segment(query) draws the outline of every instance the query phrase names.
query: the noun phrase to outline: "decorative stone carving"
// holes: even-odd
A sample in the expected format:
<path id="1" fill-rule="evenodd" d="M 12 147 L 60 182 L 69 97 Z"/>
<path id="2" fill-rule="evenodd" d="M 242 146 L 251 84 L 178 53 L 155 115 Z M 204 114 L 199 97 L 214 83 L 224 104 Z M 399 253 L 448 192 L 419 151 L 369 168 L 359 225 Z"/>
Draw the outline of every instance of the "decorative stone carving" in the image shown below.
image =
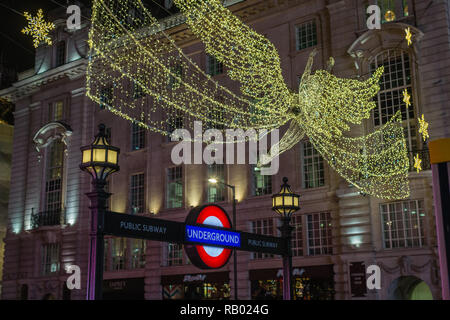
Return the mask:
<path id="1" fill-rule="evenodd" d="M 38 131 L 35 135 L 33 139 L 35 146 L 36 150 L 38 153 L 38 161 L 42 160 L 42 155 L 40 154 L 41 150 L 45 148 L 49 145 L 55 140 L 60 139 L 68 147 L 68 139 L 72 134 L 72 130 L 69 125 L 59 121 L 55 121 L 47 124 L 40 129 Z M 65 152 L 67 156 L 67 147 Z"/>

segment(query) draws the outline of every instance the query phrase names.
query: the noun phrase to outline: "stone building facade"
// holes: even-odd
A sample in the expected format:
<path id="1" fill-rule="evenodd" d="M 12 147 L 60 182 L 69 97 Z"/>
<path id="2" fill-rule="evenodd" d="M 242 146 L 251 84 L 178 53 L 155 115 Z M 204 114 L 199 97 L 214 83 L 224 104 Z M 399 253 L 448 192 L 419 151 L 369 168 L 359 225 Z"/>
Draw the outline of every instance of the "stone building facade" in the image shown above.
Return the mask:
<path id="1" fill-rule="evenodd" d="M 411 157 L 419 152 L 423 160 L 423 172 L 410 171 L 411 196 L 405 201 L 389 201 L 363 195 L 337 175 L 306 140 L 280 156 L 280 173 L 267 177 L 261 176 L 256 168 L 246 165 L 207 166 L 201 165 L 173 166 L 170 156 L 174 144 L 159 134 L 142 130 L 103 109 L 86 97 L 85 74 L 88 58 L 86 42 L 89 23 L 85 20 L 81 31 L 65 31 L 64 13 L 57 20 L 53 46 L 42 46 L 37 49 L 35 69 L 19 75 L 18 82 L 0 92 L 1 96 L 12 100 L 16 103 L 11 189 L 3 277 L 2 299 L 86 299 L 86 293 L 90 219 L 86 194 L 90 189 L 89 177 L 80 171 L 81 154 L 80 147 L 91 143 L 100 122 L 106 124 L 111 144 L 121 148 L 120 171 L 109 178 L 108 190 L 113 194 L 109 204 L 113 211 L 154 216 L 183 222 L 191 207 L 214 201 L 231 213 L 231 193 L 206 184 L 208 176 L 215 175 L 236 186 L 237 206 L 237 230 L 277 235 L 279 220 L 271 209 L 271 194 L 277 192 L 284 176 L 288 177 L 291 188 L 301 195 L 301 209 L 294 217 L 294 285 L 297 299 L 377 299 L 442 298 L 433 207 L 431 174 L 426 146 L 418 133 L 417 119 L 422 113 L 430 124 L 430 140 L 450 136 L 448 107 L 450 68 L 450 5 L 445 1 L 401 0 L 379 1 L 383 23 L 380 30 L 367 30 L 366 6 L 377 1 L 349 0 L 247 0 L 226 2 L 231 10 L 258 32 L 268 37 L 278 49 L 286 83 L 294 90 L 304 69 L 311 49 L 318 49 L 313 70 L 324 68 L 329 57 L 335 57 L 334 75 L 365 79 L 376 66 L 384 65 L 386 72 L 372 117 L 363 124 L 367 132 L 384 122 L 400 107 Z M 218 270 L 200 270 L 190 264 L 179 245 L 130 239 L 108 238 L 106 242 L 104 298 L 210 298 L 233 298 L 233 263 Z M 282 261 L 279 257 L 245 252 L 237 252 L 238 295 L 240 299 L 281 296 Z M 188 37 L 185 24 L 166 23 L 173 26 L 168 30 L 199 66 L 214 73 L 215 78 L 226 85 L 228 80 L 223 70 L 207 57 L 201 43 Z M 65 267 L 72 264 L 80 266 L 82 273 L 82 289 L 69 291 L 65 286 Z M 375 264 L 381 269 L 381 290 L 367 290 L 365 286 L 366 268 Z M 412 93 L 412 106 L 406 110 L 400 93 L 406 88 Z M 404 39 L 406 26 L 413 32 L 413 44 L 409 47 Z M 177 14 L 163 19 L 179 21 Z"/>

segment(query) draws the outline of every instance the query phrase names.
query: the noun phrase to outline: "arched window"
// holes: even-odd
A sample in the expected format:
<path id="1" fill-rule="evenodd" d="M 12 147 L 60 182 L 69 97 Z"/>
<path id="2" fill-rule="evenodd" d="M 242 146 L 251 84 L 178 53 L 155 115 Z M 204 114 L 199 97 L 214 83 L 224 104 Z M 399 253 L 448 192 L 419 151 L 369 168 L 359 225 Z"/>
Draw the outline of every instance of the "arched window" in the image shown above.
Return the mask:
<path id="1" fill-rule="evenodd" d="M 377 106 L 373 111 L 373 119 L 375 127 L 380 126 L 388 122 L 397 111 L 401 109 L 402 117 L 402 124 L 405 130 L 405 136 L 407 143 L 407 148 L 410 153 L 414 152 L 418 150 L 418 143 L 416 125 L 416 114 L 414 102 L 414 89 L 412 76 L 413 74 L 411 67 L 412 63 L 410 55 L 405 51 L 397 49 L 391 49 L 382 52 L 375 57 L 370 66 L 371 72 L 374 72 L 379 66 L 384 66 L 384 73 L 380 80 L 380 90 L 376 97 Z M 411 104 L 408 108 L 403 100 L 403 93 L 405 89 L 411 97 Z"/>

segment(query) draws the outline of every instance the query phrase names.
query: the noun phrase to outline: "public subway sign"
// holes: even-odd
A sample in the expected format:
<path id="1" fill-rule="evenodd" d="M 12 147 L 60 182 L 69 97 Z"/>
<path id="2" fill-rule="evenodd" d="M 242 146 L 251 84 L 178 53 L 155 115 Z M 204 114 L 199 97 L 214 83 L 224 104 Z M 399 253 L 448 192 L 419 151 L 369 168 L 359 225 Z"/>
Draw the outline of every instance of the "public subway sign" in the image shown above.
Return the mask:
<path id="1" fill-rule="evenodd" d="M 240 233 L 231 231 L 231 222 L 225 210 L 219 206 L 215 205 L 207 205 L 199 207 L 193 208 L 189 213 L 186 219 L 185 234 L 185 252 L 192 263 L 199 268 L 204 269 L 213 269 L 223 267 L 228 261 L 231 255 L 232 250 L 229 248 L 239 248 L 241 243 L 240 238 Z"/>
<path id="2" fill-rule="evenodd" d="M 283 238 L 233 230 L 228 215 L 224 209 L 216 205 L 207 205 L 194 208 L 189 212 L 185 222 L 170 221 L 146 216 L 132 215 L 114 212 L 106 212 L 104 218 L 103 233 L 121 237 L 138 238 L 149 240 L 184 244 L 186 253 L 193 264 L 202 269 L 220 268 L 226 264 L 230 257 L 232 249 L 281 255 L 286 254 L 286 242 Z"/>

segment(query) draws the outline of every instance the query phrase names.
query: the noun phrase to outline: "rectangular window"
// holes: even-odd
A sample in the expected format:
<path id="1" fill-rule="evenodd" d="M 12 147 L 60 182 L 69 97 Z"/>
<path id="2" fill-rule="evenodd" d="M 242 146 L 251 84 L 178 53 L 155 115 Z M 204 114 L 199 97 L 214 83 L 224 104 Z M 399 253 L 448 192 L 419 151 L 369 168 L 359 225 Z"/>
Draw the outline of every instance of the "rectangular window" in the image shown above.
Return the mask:
<path id="1" fill-rule="evenodd" d="M 167 191 L 166 206 L 168 208 L 181 208 L 183 205 L 183 194 L 182 167 L 167 168 L 167 176 L 166 193 Z"/>
<path id="2" fill-rule="evenodd" d="M 60 268 L 60 257 L 59 259 L 60 248 L 59 244 L 54 243 L 52 244 L 48 244 L 42 245 L 41 250 L 42 248 L 41 254 L 42 252 L 42 265 L 41 263 L 42 270 L 42 275 L 49 275 L 54 274 L 59 272 Z"/>
<path id="3" fill-rule="evenodd" d="M 146 132 L 145 128 L 136 123 L 132 123 L 132 150 L 139 150 L 145 148 L 146 139 Z"/>
<path id="4" fill-rule="evenodd" d="M 144 74 L 144 76 L 140 76 L 138 80 L 132 82 L 133 86 L 133 97 L 134 99 L 138 99 L 143 97 L 145 96 L 145 92 L 144 89 L 147 84 L 147 78 Z"/>
<path id="5" fill-rule="evenodd" d="M 55 140 L 51 145 L 48 154 L 46 173 L 45 194 L 45 212 L 40 225 L 58 225 L 61 221 L 61 216 L 63 196 L 63 177 L 64 155 L 65 144 L 59 140 Z"/>
<path id="6" fill-rule="evenodd" d="M 167 266 L 171 266 L 182 265 L 183 263 L 183 244 L 169 243 L 167 245 Z"/>
<path id="7" fill-rule="evenodd" d="M 268 218 L 267 219 L 263 219 L 259 220 L 251 221 L 251 232 L 258 234 L 273 236 L 275 231 L 274 228 L 273 218 Z M 256 252 L 252 252 L 251 254 L 251 258 L 254 259 L 259 259 L 272 258 L 275 256 L 272 254 L 262 253 Z"/>
<path id="8" fill-rule="evenodd" d="M 207 56 L 207 74 L 213 76 L 224 73 L 223 72 L 223 64 L 217 60 L 214 56 L 208 55 Z"/>
<path id="9" fill-rule="evenodd" d="M 175 90 L 179 88 L 181 84 L 181 81 L 183 77 L 183 68 L 181 64 L 177 65 L 176 65 L 170 68 L 170 72 L 168 76 L 168 87 L 173 90 Z"/>
<path id="10" fill-rule="evenodd" d="M 144 193 L 144 174 L 143 173 L 141 174 L 131 175 L 130 194 L 131 206 L 132 214 L 143 213 L 144 213 L 145 204 Z"/>
<path id="11" fill-rule="evenodd" d="M 113 88 L 112 86 L 108 86 L 103 88 L 100 90 L 100 109 L 104 109 L 108 106 L 111 106 L 113 101 Z"/>
<path id="12" fill-rule="evenodd" d="M 308 255 L 328 255 L 332 254 L 332 234 L 331 213 L 319 213 L 307 215 L 308 241 Z"/>
<path id="13" fill-rule="evenodd" d="M 113 271 L 122 270 L 126 269 L 126 259 L 127 239 L 125 238 L 112 238 L 111 241 L 111 263 L 112 269 Z"/>
<path id="14" fill-rule="evenodd" d="M 110 127 L 108 127 L 108 129 L 107 127 L 105 131 L 106 137 L 106 139 L 109 144 L 112 144 L 111 141 L 112 136 L 111 135 L 112 132 Z"/>
<path id="15" fill-rule="evenodd" d="M 56 67 L 58 67 L 64 64 L 65 64 L 66 46 L 66 42 L 64 41 L 59 41 L 56 48 Z"/>
<path id="16" fill-rule="evenodd" d="M 261 169 L 254 165 L 251 166 L 251 170 L 253 177 L 253 187 L 252 194 L 256 196 L 258 196 L 272 194 L 272 176 L 270 175 L 262 175 L 261 173 Z"/>
<path id="17" fill-rule="evenodd" d="M 177 129 L 183 129 L 184 123 L 184 117 L 182 112 L 180 111 L 176 111 L 173 113 L 168 115 L 166 125 L 166 130 L 169 134 L 168 136 L 167 134 L 167 142 L 171 142 L 171 139 L 170 134 L 174 131 Z"/>
<path id="18" fill-rule="evenodd" d="M 291 226 L 294 228 L 292 234 L 292 250 L 293 256 L 303 256 L 303 243 L 302 216 L 300 215 L 293 215 L 291 219 Z"/>
<path id="19" fill-rule="evenodd" d="M 212 203 L 221 201 L 225 201 L 225 193 L 226 191 L 225 186 L 220 183 L 213 184 L 209 183 L 207 190 L 207 202 Z M 210 178 L 214 178 L 219 181 L 225 181 L 225 168 L 226 168 L 224 164 L 215 164 L 207 166 L 207 175 L 208 179 Z"/>
<path id="20" fill-rule="evenodd" d="M 49 121 L 59 121 L 64 120 L 64 102 L 62 101 L 56 101 L 58 102 L 51 103 L 49 107 L 50 107 L 50 110 Z"/>
<path id="21" fill-rule="evenodd" d="M 304 23 L 298 26 L 296 26 L 296 46 L 297 50 L 301 50 L 307 48 L 312 47 L 317 45 L 317 37 L 316 22 L 317 21 L 313 20 Z"/>
<path id="22" fill-rule="evenodd" d="M 397 111 L 400 111 L 402 116 L 402 125 L 403 127 L 411 164 L 410 171 L 413 171 L 414 156 L 418 153 L 426 162 L 428 152 L 424 146 L 423 149 L 419 146 L 420 142 L 417 138 L 415 111 L 410 58 L 409 54 L 400 50 L 387 50 L 377 56 L 371 66 L 372 74 L 379 66 L 384 66 L 384 72 L 380 80 L 380 91 L 374 99 L 377 105 L 373 110 L 374 127 L 378 127 L 387 123 Z M 411 105 L 407 107 L 405 102 L 403 93 L 406 89 L 410 98 Z M 428 164 L 423 163 L 424 169 L 428 168 Z"/>
<path id="23" fill-rule="evenodd" d="M 146 241 L 141 239 L 132 239 L 130 240 L 131 244 L 131 267 L 132 269 L 136 269 L 145 268 L 145 261 Z"/>
<path id="24" fill-rule="evenodd" d="M 425 213 L 423 200 L 413 200 L 409 201 L 397 202 L 382 204 L 380 206 L 380 212 L 382 216 L 382 225 L 384 245 L 385 249 L 418 247 L 422 247 L 425 243 L 424 230 L 424 221 Z"/>
<path id="25" fill-rule="evenodd" d="M 324 172 L 324 162 L 322 157 L 310 142 L 301 142 L 302 168 L 302 185 L 304 189 L 315 188 L 320 187 L 325 185 Z"/>

